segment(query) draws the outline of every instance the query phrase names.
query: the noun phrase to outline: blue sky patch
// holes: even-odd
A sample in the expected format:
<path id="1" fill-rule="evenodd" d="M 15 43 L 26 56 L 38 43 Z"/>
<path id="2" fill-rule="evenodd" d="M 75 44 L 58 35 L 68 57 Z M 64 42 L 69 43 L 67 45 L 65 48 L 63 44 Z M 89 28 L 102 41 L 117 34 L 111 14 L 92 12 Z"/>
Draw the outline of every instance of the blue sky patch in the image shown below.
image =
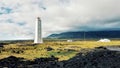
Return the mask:
<path id="1" fill-rule="evenodd" d="M 15 22 L 11 19 L 7 19 L 7 22 L 9 23 L 13 23 Z"/>
<path id="2" fill-rule="evenodd" d="M 4 14 L 8 14 L 12 12 L 12 9 L 8 7 L 0 7 L 0 15 Z"/>
<path id="3" fill-rule="evenodd" d="M 23 26 L 27 23 L 23 22 L 18 22 L 17 24 L 20 26 Z"/>

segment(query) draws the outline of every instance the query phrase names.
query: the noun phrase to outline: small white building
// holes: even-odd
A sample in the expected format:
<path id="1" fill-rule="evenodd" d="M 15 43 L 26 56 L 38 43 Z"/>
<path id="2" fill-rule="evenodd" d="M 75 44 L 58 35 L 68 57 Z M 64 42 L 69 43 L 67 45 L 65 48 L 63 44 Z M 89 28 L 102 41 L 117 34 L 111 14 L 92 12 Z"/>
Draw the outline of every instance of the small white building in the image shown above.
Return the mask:
<path id="1" fill-rule="evenodd" d="M 73 40 L 67 40 L 67 42 L 73 42 Z"/>
<path id="2" fill-rule="evenodd" d="M 101 39 L 97 42 L 112 42 L 108 39 Z"/>

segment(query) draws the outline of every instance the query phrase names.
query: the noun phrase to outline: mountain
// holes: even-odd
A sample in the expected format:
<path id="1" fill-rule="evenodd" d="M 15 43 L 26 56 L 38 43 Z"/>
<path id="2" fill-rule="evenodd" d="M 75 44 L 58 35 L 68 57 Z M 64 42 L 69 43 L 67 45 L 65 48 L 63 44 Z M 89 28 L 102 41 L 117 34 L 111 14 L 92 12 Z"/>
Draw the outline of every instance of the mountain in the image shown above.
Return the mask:
<path id="1" fill-rule="evenodd" d="M 79 32 L 65 32 L 58 34 L 52 34 L 47 37 L 47 38 L 51 38 L 55 39 L 53 38 L 62 39 L 83 39 L 84 37 L 89 39 L 90 38 L 120 38 L 120 31 L 85 31 L 87 32 L 81 31 L 77 31 Z"/>

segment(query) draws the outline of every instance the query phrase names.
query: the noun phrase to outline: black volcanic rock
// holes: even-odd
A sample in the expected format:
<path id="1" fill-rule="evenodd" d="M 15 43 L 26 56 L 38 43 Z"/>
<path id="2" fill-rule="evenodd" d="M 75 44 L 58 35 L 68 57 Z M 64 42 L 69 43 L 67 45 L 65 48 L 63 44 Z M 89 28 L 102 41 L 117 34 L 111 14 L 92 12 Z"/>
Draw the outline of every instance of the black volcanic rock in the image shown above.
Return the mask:
<path id="1" fill-rule="evenodd" d="M 15 68 L 20 64 L 22 64 L 22 60 L 21 62 L 22 58 L 17 58 L 13 56 L 10 56 L 10 57 L 3 59 L 0 60 L 0 67 L 6 67 Z"/>
<path id="2" fill-rule="evenodd" d="M 4 47 L 2 46 L 7 45 L 10 43 L 0 43 L 0 47 Z"/>
<path id="3" fill-rule="evenodd" d="M 21 58 L 17 58 L 13 56 L 7 57 L 9 58 L 1 59 L 0 62 L 0 68 L 6 67 L 11 68 L 120 68 L 120 52 L 118 51 L 110 51 L 104 48 L 105 47 L 101 47 L 99 48 L 98 48 L 89 52 L 88 53 L 83 55 L 82 53 L 79 53 L 74 57 L 66 61 L 58 61 L 58 58 L 57 58 L 53 56 L 52 56 L 49 58 L 38 58 L 33 61 L 23 61 L 23 59 Z"/>
<path id="4" fill-rule="evenodd" d="M 102 38 L 120 38 L 120 31 L 90 31 L 82 32 L 84 31 L 81 31 L 77 32 L 66 32 L 58 34 L 53 34 L 47 37 L 48 38 L 52 38 L 65 39 L 83 39 L 84 37 L 85 34 L 85 38 L 89 38 L 87 39 L 92 38 L 99 38 L 97 39 Z"/>
<path id="5" fill-rule="evenodd" d="M 83 56 L 80 54 L 79 54 L 75 57 L 65 62 L 65 66 L 63 67 L 68 68 L 120 68 L 120 52 L 105 50 L 99 50 L 101 51 L 97 50 L 99 51 L 94 51 L 87 54 L 88 55 Z"/>
<path id="6" fill-rule="evenodd" d="M 53 48 L 49 47 L 46 48 L 47 51 L 50 51 L 55 50 Z"/>

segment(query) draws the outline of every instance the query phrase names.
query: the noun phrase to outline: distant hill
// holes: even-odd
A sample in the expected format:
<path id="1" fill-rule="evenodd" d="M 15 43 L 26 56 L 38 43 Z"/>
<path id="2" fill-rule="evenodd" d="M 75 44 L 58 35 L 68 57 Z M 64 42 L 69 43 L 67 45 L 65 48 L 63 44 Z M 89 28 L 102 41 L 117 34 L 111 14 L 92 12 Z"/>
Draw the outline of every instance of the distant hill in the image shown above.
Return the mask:
<path id="1" fill-rule="evenodd" d="M 81 31 L 77 31 L 79 32 L 65 32 L 58 34 L 52 34 L 46 38 L 51 38 L 55 39 L 53 38 L 60 39 L 83 39 L 84 37 L 89 39 L 90 38 L 120 38 L 120 31 L 85 31 L 87 32 Z"/>

